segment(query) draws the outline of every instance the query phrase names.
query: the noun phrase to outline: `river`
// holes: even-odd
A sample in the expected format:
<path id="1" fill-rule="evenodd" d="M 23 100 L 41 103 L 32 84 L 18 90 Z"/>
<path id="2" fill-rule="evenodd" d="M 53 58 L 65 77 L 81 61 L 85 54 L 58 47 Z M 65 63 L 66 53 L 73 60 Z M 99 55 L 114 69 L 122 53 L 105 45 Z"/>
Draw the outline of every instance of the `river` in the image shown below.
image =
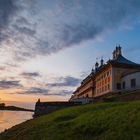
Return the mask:
<path id="1" fill-rule="evenodd" d="M 4 130 L 9 128 L 17 124 L 19 124 L 23 122 L 32 118 L 33 112 L 19 111 L 7 111 L 3 110 L 5 111 L 0 110 L 0 132 L 4 131 Z"/>

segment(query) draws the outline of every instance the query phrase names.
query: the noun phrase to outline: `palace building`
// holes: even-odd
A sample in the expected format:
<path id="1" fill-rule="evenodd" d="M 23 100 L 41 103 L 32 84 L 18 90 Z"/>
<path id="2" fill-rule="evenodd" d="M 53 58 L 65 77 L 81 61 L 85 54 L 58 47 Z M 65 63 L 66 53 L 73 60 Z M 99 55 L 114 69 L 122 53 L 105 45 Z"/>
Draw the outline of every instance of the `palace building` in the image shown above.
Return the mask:
<path id="1" fill-rule="evenodd" d="M 113 52 L 113 58 L 105 63 L 103 59 L 101 59 L 100 64 L 97 62 L 96 61 L 95 67 L 91 72 L 81 83 L 81 84 L 75 91 L 70 99 L 70 101 L 79 101 L 83 99 L 87 99 L 94 98 L 106 95 L 110 93 L 114 93 L 122 91 L 126 91 L 140 89 L 140 64 L 137 64 L 127 59 L 122 55 L 121 48 L 120 46 L 117 46 Z"/>

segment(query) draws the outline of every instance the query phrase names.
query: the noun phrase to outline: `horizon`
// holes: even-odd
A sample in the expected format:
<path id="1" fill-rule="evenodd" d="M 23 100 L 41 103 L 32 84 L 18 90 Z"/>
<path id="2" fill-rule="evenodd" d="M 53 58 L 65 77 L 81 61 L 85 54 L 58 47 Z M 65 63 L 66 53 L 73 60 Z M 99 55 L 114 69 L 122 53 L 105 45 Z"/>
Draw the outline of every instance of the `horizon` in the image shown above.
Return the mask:
<path id="1" fill-rule="evenodd" d="M 27 108 L 34 108 L 35 103 L 39 98 L 43 101 L 67 101 L 70 97 L 75 89 L 79 86 L 81 81 L 90 73 L 92 68 L 94 68 L 94 64 L 103 57 L 105 62 L 110 59 L 112 59 L 112 53 L 117 44 L 120 44 L 122 48 L 122 55 L 128 59 L 138 64 L 140 60 L 140 42 L 139 38 L 140 34 L 140 1 L 138 0 L 130 1 L 132 0 L 127 0 L 127 3 L 120 0 L 115 0 L 112 2 L 111 0 L 103 1 L 93 0 L 88 2 L 84 0 L 53 0 L 55 1 L 47 0 L 34 1 L 32 0 L 1 0 L 0 4 L 0 69 L 1 73 L 0 78 L 0 102 L 4 102 L 8 105 L 14 105 Z"/>

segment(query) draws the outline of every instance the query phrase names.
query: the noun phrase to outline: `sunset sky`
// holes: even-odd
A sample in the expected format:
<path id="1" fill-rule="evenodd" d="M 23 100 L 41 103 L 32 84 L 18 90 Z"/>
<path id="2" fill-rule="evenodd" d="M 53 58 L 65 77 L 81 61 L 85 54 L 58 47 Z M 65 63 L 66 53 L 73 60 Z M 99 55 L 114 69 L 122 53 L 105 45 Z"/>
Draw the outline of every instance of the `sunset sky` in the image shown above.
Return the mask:
<path id="1" fill-rule="evenodd" d="M 38 98 L 44 101 L 68 100 L 82 79 L 86 77 L 94 66 L 95 62 L 103 57 L 105 61 L 112 58 L 112 52 L 117 44 L 120 44 L 123 49 L 123 55 L 129 59 L 137 63 L 140 63 L 140 0 L 64 0 L 0 0 L 0 76 L 0 102 L 3 101 L 10 105 L 15 105 L 29 108 L 33 107 Z"/>

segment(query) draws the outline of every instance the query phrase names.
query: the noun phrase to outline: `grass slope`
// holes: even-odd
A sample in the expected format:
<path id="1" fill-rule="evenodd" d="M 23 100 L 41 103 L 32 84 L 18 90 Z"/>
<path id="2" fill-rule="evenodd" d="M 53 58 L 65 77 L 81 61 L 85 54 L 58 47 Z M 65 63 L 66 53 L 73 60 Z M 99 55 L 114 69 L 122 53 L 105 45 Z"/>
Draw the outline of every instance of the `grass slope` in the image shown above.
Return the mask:
<path id="1" fill-rule="evenodd" d="M 62 110 L 57 111 L 51 114 L 40 117 L 26 122 L 16 126 L 5 132 L 0 135 L 0 140 L 140 140 L 140 101 L 134 101 L 136 102 L 118 103 L 120 102 L 113 103 L 109 103 L 93 104 L 67 108 Z"/>

